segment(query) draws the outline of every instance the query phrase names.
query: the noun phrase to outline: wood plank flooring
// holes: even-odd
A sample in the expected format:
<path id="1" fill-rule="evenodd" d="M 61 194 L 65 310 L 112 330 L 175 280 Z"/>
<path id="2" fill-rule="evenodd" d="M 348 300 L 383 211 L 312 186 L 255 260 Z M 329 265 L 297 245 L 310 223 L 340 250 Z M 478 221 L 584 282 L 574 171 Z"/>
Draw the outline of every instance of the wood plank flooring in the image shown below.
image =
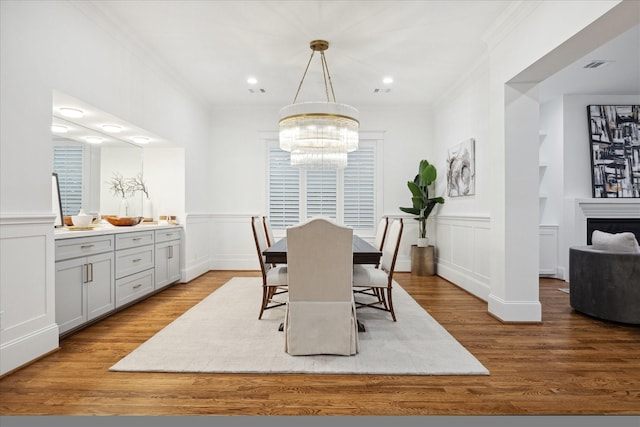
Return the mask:
<path id="1" fill-rule="evenodd" d="M 365 375 L 309 375 L 185 374 L 109 372 L 108 368 L 233 276 L 258 276 L 257 272 L 235 271 L 217 271 L 208 273 L 187 284 L 179 284 L 62 340 L 60 350 L 0 380 L 0 415 L 414 415 L 640 414 L 640 328 L 599 321 L 571 311 L 568 294 L 557 291 L 567 283 L 551 279 L 540 279 L 540 294 L 543 310 L 543 322 L 536 324 L 504 324 L 487 313 L 487 304 L 437 276 L 419 277 L 397 272 L 394 277 L 420 304 L 490 370 L 491 376 L 387 376 Z"/>

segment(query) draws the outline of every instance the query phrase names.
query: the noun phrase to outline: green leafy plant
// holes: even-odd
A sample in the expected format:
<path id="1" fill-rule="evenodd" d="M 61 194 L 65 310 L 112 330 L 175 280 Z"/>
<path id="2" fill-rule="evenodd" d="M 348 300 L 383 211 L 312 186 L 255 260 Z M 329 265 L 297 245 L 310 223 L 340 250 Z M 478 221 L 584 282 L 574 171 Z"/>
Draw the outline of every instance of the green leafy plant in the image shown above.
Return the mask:
<path id="1" fill-rule="evenodd" d="M 437 175 L 437 171 L 435 166 L 426 160 L 421 160 L 419 164 L 419 171 L 413 181 L 408 181 L 408 187 L 412 194 L 412 207 L 399 207 L 401 211 L 417 216 L 416 220 L 419 221 L 419 238 L 426 238 L 426 229 L 427 219 L 437 204 L 443 204 L 445 200 L 441 197 L 429 198 L 429 186 L 436 181 Z"/>

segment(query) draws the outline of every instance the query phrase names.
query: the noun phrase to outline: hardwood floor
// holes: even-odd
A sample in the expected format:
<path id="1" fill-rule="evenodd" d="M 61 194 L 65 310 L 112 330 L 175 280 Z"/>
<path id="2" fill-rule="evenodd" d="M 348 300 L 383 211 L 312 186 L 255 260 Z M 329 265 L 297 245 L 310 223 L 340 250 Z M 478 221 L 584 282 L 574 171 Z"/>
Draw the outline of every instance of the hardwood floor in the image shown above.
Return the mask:
<path id="1" fill-rule="evenodd" d="M 62 340 L 60 350 L 0 380 L 0 415 L 392 415 L 423 415 L 640 414 L 640 328 L 599 321 L 571 311 L 568 294 L 557 291 L 567 283 L 551 279 L 541 279 L 540 294 L 543 310 L 543 322 L 538 324 L 504 324 L 488 314 L 485 303 L 437 276 L 421 278 L 398 272 L 394 277 L 420 304 L 490 370 L 490 376 L 428 376 L 221 374 L 185 374 L 109 372 L 108 368 L 200 300 L 234 276 L 258 276 L 257 272 L 235 271 L 209 272 L 188 284 L 179 284 Z"/>

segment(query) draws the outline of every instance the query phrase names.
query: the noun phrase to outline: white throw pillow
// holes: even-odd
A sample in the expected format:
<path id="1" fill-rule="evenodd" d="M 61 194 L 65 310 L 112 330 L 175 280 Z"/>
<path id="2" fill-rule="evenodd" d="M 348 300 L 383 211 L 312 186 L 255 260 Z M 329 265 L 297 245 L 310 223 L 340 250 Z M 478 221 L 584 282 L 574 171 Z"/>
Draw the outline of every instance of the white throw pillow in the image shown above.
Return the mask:
<path id="1" fill-rule="evenodd" d="M 633 233 L 629 232 L 625 232 L 614 234 L 603 232 L 595 229 L 592 234 L 592 244 L 594 249 L 618 252 L 640 253 L 640 246 Z"/>

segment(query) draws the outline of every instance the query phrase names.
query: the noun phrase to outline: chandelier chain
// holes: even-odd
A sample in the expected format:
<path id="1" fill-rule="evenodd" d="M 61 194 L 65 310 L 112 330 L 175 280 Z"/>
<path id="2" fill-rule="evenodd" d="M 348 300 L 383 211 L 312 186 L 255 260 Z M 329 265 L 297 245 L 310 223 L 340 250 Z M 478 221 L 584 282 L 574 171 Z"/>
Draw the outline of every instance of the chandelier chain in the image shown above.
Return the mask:
<path id="1" fill-rule="evenodd" d="M 331 89 L 331 95 L 333 99 L 333 102 L 336 102 L 335 94 L 329 70 L 324 51 L 320 51 L 324 85 L 326 97 L 328 103 L 330 101 L 329 90 L 329 86 Z M 312 50 L 310 57 L 296 92 L 293 102 L 294 105 L 297 100 L 311 63 L 315 53 L 315 50 Z"/>

